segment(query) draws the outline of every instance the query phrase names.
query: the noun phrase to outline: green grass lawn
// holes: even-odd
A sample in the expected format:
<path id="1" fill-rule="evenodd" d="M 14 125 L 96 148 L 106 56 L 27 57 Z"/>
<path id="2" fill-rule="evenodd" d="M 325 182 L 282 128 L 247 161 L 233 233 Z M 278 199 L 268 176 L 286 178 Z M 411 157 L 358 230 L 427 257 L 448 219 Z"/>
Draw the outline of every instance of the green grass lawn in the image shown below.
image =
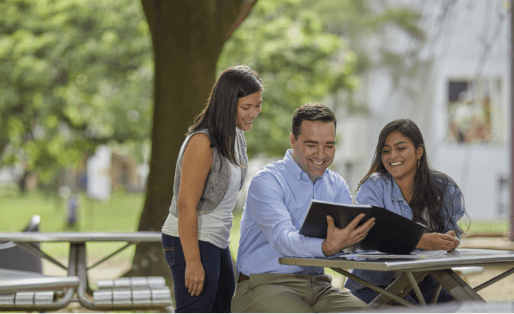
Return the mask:
<path id="1" fill-rule="evenodd" d="M 0 232 L 17 232 L 23 229 L 33 215 L 41 215 L 40 231 L 45 232 L 78 231 L 87 232 L 91 231 L 114 232 L 129 232 L 136 231 L 144 201 L 145 194 L 114 193 L 110 199 L 104 202 L 89 199 L 85 194 L 80 194 L 79 218 L 77 226 L 74 230 L 67 229 L 65 202 L 57 196 L 47 196 L 39 191 L 32 191 L 22 196 L 14 189 L 0 189 L 0 207 L 1 211 Z M 472 221 L 468 233 L 501 233 L 506 234 L 509 230 L 509 221 L 505 219 L 500 221 Z M 239 234 L 242 211 L 235 211 L 231 236 L 230 247 L 232 255 L 236 258 L 240 234 Z M 104 256 L 123 244 L 103 243 L 94 243 L 88 245 L 89 256 Z M 53 256 L 65 258 L 68 254 L 68 245 L 64 243 L 43 243 L 42 249 Z M 134 246 L 120 253 L 122 257 L 131 258 L 134 252 Z"/>
<path id="2" fill-rule="evenodd" d="M 137 230 L 144 199 L 144 194 L 115 193 L 108 201 L 104 202 L 90 199 L 84 194 L 79 195 L 80 201 L 77 226 L 71 230 L 67 225 L 67 214 L 64 200 L 57 196 L 48 196 L 39 191 L 31 191 L 22 196 L 16 191 L 8 191 L 2 190 L 0 194 L 0 207 L 1 211 L 0 232 L 17 232 L 23 230 L 33 215 L 41 216 L 40 232 L 80 231 L 117 232 L 131 232 Z M 103 256 L 123 245 L 122 243 L 89 243 L 88 248 L 89 254 L 93 256 Z M 65 243 L 42 243 L 42 250 L 53 256 L 63 258 L 68 256 L 69 245 Z M 129 258 L 133 256 L 134 250 L 133 246 L 119 254 L 120 256 Z"/>
<path id="3" fill-rule="evenodd" d="M 471 224 L 468 233 L 471 234 L 507 234 L 510 230 L 510 222 L 507 218 L 503 220 L 495 221 L 471 221 Z"/>

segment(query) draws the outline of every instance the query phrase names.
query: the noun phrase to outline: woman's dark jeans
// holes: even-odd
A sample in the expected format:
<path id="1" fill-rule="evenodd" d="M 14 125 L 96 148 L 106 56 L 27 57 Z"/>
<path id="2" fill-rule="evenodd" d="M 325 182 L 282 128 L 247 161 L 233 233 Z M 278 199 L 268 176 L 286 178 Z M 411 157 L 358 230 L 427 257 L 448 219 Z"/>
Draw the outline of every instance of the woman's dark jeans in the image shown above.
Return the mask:
<path id="1" fill-rule="evenodd" d="M 230 313 L 231 300 L 235 291 L 235 277 L 233 268 L 233 264 L 229 248 L 221 249 L 208 242 L 199 241 L 201 260 L 205 273 L 205 280 L 203 289 L 200 295 L 192 297 L 185 285 L 185 269 L 186 265 L 180 238 L 162 234 L 162 244 L 166 260 L 171 270 L 174 284 L 176 308 L 176 313 L 187 312 L 191 313 L 196 312 L 207 313 L 205 312 Z"/>
<path id="2" fill-rule="evenodd" d="M 438 285 L 438 283 L 431 275 L 427 275 L 418 285 L 423 296 L 427 304 L 431 302 L 433 298 L 436 289 Z M 358 290 L 349 290 L 352 294 L 368 304 L 371 303 L 378 294 L 378 293 L 371 289 L 366 287 Z M 442 303 L 454 300 L 454 299 L 446 289 L 442 288 L 438 298 L 437 303 Z M 415 293 L 413 289 L 403 298 L 415 304 L 420 304 Z M 384 289 L 386 287 L 381 287 Z"/>

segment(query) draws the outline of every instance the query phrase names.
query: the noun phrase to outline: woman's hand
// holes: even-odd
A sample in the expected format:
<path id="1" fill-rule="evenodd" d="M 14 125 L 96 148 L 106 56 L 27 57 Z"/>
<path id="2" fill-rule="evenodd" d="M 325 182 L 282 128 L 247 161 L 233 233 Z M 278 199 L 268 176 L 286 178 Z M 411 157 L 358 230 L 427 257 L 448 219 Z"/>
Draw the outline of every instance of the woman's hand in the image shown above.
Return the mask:
<path id="1" fill-rule="evenodd" d="M 200 260 L 199 262 L 186 263 L 185 276 L 185 287 L 188 288 L 188 292 L 193 296 L 198 296 L 202 293 L 205 278 L 205 274 L 203 266 Z"/>
<path id="2" fill-rule="evenodd" d="M 454 243 L 458 240 L 453 231 L 449 231 L 447 234 L 437 233 L 428 233 L 423 235 L 418 244 L 417 247 L 418 248 L 426 250 L 442 250 L 451 251 L 455 249 L 458 244 Z M 453 235 L 450 234 L 450 232 L 453 232 Z"/>
<path id="3" fill-rule="evenodd" d="M 460 240 L 457 236 L 453 230 L 451 230 L 445 233 L 446 234 L 452 236 L 454 238 L 454 242 L 451 251 L 455 250 L 459 245 L 460 244 Z"/>

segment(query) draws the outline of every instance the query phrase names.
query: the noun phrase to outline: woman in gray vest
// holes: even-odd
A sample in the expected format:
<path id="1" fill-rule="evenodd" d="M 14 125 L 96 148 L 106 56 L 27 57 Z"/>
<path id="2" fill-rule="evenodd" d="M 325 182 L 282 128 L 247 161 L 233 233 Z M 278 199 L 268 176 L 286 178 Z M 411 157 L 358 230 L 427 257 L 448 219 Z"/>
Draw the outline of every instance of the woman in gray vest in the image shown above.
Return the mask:
<path id="1" fill-rule="evenodd" d="M 176 312 L 230 312 L 230 303 L 235 290 L 235 279 L 229 246 L 229 237 L 236 197 L 243 184 L 247 171 L 246 143 L 243 132 L 250 130 L 255 119 L 261 111 L 263 85 L 257 73 L 246 66 L 235 66 L 227 69 L 220 75 L 213 88 L 208 103 L 190 128 L 180 150 L 176 166 L 173 196 L 169 215 L 162 229 L 162 240 L 164 253 L 171 270 L 174 283 L 176 306 Z"/>

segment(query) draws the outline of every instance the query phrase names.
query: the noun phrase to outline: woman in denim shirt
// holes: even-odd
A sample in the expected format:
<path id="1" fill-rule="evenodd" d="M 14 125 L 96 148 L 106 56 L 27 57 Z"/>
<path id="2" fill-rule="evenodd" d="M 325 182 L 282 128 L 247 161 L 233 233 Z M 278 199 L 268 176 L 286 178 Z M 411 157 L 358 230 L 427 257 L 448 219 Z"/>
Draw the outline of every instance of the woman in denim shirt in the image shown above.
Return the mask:
<path id="1" fill-rule="evenodd" d="M 384 127 L 380 134 L 373 162 L 369 171 L 359 184 L 356 203 L 377 205 L 427 226 L 427 230 L 417 245 L 417 249 L 428 250 L 442 250 L 451 251 L 457 248 L 462 231 L 457 222 L 465 213 L 461 191 L 455 182 L 447 175 L 430 169 L 426 154 L 426 150 L 421 132 L 413 121 L 406 119 L 399 119 L 391 122 Z M 383 288 L 387 287 L 395 278 L 395 272 L 386 272 L 362 270 L 352 270 L 353 274 Z M 376 292 L 348 278 L 345 286 L 353 294 L 368 304 L 377 296 Z M 438 285 L 437 281 L 430 275 L 418 284 L 425 299 L 431 301 Z M 450 301 L 454 298 L 443 288 L 440 292 L 437 303 Z M 413 290 L 404 298 L 412 302 L 419 303 L 415 294 Z"/>

